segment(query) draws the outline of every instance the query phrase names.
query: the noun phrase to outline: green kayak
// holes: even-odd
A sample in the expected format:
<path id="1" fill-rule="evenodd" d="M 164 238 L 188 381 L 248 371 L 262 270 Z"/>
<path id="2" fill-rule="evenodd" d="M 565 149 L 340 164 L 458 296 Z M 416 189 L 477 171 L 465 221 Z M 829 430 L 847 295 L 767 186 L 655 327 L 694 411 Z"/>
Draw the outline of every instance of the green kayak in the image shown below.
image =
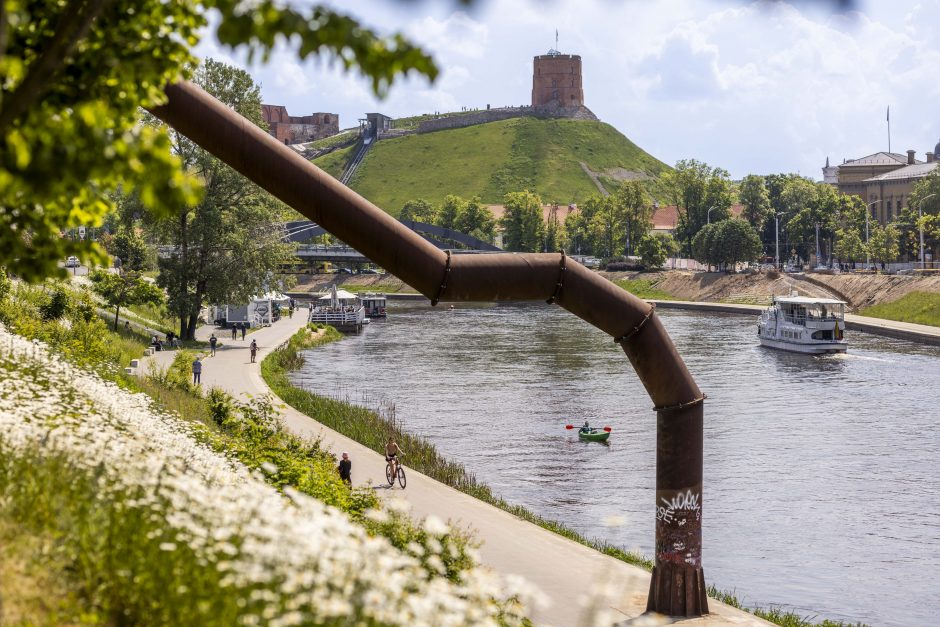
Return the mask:
<path id="1" fill-rule="evenodd" d="M 580 440 L 603 442 L 607 441 L 611 432 L 598 429 L 593 429 L 589 432 L 585 432 L 579 431 L 578 435 Z"/>

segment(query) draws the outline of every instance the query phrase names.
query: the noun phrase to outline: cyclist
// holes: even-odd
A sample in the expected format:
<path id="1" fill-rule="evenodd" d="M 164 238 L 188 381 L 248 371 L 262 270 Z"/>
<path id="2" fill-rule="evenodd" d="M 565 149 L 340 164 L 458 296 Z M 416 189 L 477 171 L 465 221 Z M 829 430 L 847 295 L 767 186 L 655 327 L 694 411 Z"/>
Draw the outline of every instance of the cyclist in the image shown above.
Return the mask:
<path id="1" fill-rule="evenodd" d="M 398 468 L 398 455 L 404 455 L 405 453 L 398 445 L 394 438 L 390 437 L 385 446 L 385 460 L 392 465 L 392 471 L 391 475 L 393 479 L 397 476 Z"/>

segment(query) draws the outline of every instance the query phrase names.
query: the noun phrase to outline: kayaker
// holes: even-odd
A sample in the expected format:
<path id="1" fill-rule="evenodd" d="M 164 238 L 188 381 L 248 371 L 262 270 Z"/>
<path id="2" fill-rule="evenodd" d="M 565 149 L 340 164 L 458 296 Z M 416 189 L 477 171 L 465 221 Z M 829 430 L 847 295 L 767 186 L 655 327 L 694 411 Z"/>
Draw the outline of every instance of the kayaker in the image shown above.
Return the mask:
<path id="1" fill-rule="evenodd" d="M 584 425 L 580 428 L 579 432 L 582 433 L 591 433 L 592 430 L 587 420 L 585 420 Z"/>

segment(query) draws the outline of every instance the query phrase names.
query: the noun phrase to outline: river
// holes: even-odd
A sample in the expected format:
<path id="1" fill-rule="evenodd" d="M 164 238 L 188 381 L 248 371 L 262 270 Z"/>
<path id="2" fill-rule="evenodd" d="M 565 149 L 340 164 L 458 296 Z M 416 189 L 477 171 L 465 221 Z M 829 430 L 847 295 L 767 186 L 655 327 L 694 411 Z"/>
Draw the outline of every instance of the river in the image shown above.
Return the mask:
<path id="1" fill-rule="evenodd" d="M 879 625 L 934 625 L 940 578 L 940 349 L 861 333 L 851 333 L 849 354 L 812 358 L 758 347 L 755 316 L 661 310 L 657 312 L 699 385 L 706 394 L 703 517 L 705 581 L 734 592 L 747 605 L 777 605 L 801 614 Z M 392 302 L 388 319 L 369 325 L 362 334 L 311 351 L 293 381 L 319 393 L 393 412 L 407 431 L 426 437 L 447 457 L 460 462 L 503 497 L 575 530 L 651 556 L 654 524 L 655 420 L 652 404 L 621 349 L 609 337 L 557 307 L 537 304 L 437 307 Z M 586 420 L 613 428 L 609 445 L 582 442 L 563 426 Z"/>

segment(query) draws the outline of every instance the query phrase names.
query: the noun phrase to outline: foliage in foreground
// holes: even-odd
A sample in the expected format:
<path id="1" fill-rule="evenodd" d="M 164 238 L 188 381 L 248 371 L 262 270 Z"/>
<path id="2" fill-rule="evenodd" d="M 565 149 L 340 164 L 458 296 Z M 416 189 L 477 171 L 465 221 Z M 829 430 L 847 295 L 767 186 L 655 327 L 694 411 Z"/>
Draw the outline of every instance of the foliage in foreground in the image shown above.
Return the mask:
<path id="1" fill-rule="evenodd" d="M 94 2 L 39 0 L 32 2 L 0 2 L 0 178 L 0 262 L 31 282 L 58 272 L 57 262 L 70 254 L 104 263 L 103 250 L 96 245 L 61 237 L 60 232 L 82 225 L 98 227 L 113 208 L 113 192 L 137 193 L 146 209 L 163 212 L 198 201 L 198 177 L 185 175 L 171 153 L 167 134 L 151 126 L 138 124 L 140 107 L 151 108 L 164 102 L 163 86 L 181 79 L 196 62 L 190 51 L 205 30 L 207 13 L 214 12 L 214 32 L 223 46 L 247 48 L 249 58 L 269 56 L 277 42 L 288 41 L 300 58 L 325 57 L 370 79 L 374 93 L 383 94 L 397 77 L 412 70 L 433 79 L 438 71 L 431 59 L 402 36 L 381 37 L 349 17 L 321 4 L 297 8 L 272 0 L 261 0 L 250 5 L 230 0 L 111 0 Z"/>
<path id="2" fill-rule="evenodd" d="M 368 536 L 386 539 L 430 573 L 462 585 L 474 579 L 475 560 L 469 537 L 431 517 L 422 523 L 413 522 L 394 501 L 382 510 L 372 489 L 351 489 L 338 478 L 333 455 L 316 443 L 286 433 L 267 398 L 255 399 L 243 405 L 220 390 L 210 390 L 206 397 L 190 384 L 189 366 L 195 353 L 179 350 L 172 365 L 164 370 L 153 369 L 148 377 L 126 377 L 119 366 L 142 353 L 147 340 L 121 328 L 117 333 L 108 331 L 101 320 L 93 317 L 86 323 L 79 317 L 71 318 L 87 296 L 56 285 L 52 290 L 10 283 L 0 271 L 0 315 L 7 324 L 33 339 L 50 341 L 55 352 L 94 367 L 107 379 L 119 382 L 123 387 L 146 393 L 160 407 L 179 415 L 156 414 L 168 422 L 184 425 L 189 435 L 215 452 L 248 468 L 283 493 L 307 495 L 348 514 Z M 18 519 L 11 519 L 0 490 L 0 525 L 12 543 L 26 547 L 41 541 L 42 551 L 22 552 L 17 577 L 6 578 L 2 622 L 11 618 L 10 609 L 26 605 L 27 617 L 31 598 L 35 615 L 44 617 L 31 622 L 67 623 L 66 616 L 84 616 L 80 622 L 93 623 L 106 603 L 92 594 L 99 588 L 69 578 L 77 566 L 67 550 L 48 555 L 58 542 L 73 542 L 56 526 L 28 526 Z M 55 608 L 23 592 L 31 579 L 58 581 L 58 595 Z M 50 478 L 42 478 L 43 462 L 33 460 L 23 466 L 22 483 L 35 485 L 62 475 L 61 470 L 51 471 Z M 118 585 L 98 563 L 90 563 L 84 575 L 97 577 L 102 586 Z M 86 356 L 75 352 L 75 333 L 97 339 Z M 55 318 L 46 320 L 39 315 L 61 293 L 65 303 Z M 58 491 L 62 499 L 53 506 L 56 512 L 78 507 L 69 492 Z M 89 522 L 88 533 L 101 535 L 100 518 Z M 175 554 L 155 552 L 156 559 L 173 559 Z M 63 481 L 78 486 L 83 478 L 71 476 Z M 68 526 L 71 520 L 66 514 L 57 524 Z M 124 559 L 109 553 L 109 563 Z M 53 619 L 51 612 L 66 612 Z M 76 414 L 88 418 L 87 410 Z"/>
<path id="3" fill-rule="evenodd" d="M 285 485 L 281 494 L 256 473 L 199 443 L 194 427 L 153 409 L 150 399 L 125 392 L 52 356 L 42 344 L 34 344 L 0 329 L 0 435 L 0 520 L 55 539 L 50 550 L 63 557 L 69 577 L 87 605 L 81 622 L 125 624 L 346 624 L 351 620 L 382 624 L 519 623 L 522 619 L 515 591 L 505 591 L 479 569 L 466 569 L 457 584 L 444 577 L 443 556 L 432 552 L 433 541 L 413 550 L 428 554 L 421 557 L 394 548 L 384 537 L 374 537 L 339 511 Z M 423 530 L 445 552 L 446 524 L 428 519 Z M 262 463 L 263 470 L 276 477 L 280 471 L 275 465 Z M 386 512 L 371 515 L 381 525 L 389 519 Z M 264 418 L 242 428 L 258 429 Z"/>
<path id="4" fill-rule="evenodd" d="M 860 315 L 904 322 L 935 326 L 940 326 L 940 294 L 936 293 L 916 291 L 907 294 L 898 300 L 873 306 L 860 311 Z"/>

